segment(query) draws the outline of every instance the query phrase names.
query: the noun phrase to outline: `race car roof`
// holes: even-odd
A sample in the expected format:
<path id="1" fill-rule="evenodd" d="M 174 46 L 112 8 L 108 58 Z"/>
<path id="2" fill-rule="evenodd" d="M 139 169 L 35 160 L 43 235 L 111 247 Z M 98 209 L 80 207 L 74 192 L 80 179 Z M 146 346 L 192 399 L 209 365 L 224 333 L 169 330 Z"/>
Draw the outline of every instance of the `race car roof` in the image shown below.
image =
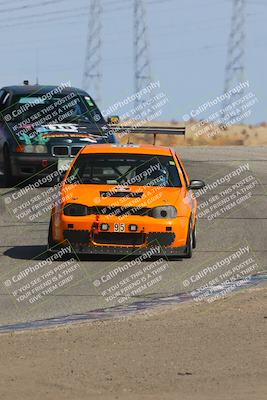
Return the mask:
<path id="1" fill-rule="evenodd" d="M 126 145 L 110 144 L 95 144 L 97 145 L 92 144 L 84 147 L 81 152 L 81 154 L 104 153 L 122 153 L 141 154 L 164 155 L 171 155 L 171 149 L 167 147 L 150 145 L 136 145 L 130 144 Z"/>
<path id="2" fill-rule="evenodd" d="M 19 85 L 17 86 L 6 86 L 2 88 L 4 90 L 10 92 L 14 95 L 26 95 L 33 94 L 44 95 L 54 90 L 60 86 L 40 85 Z M 67 88 L 62 88 L 61 93 L 66 94 L 73 92 L 83 96 L 88 96 L 88 94 L 84 91 L 80 89 L 73 87 L 65 87 Z"/>

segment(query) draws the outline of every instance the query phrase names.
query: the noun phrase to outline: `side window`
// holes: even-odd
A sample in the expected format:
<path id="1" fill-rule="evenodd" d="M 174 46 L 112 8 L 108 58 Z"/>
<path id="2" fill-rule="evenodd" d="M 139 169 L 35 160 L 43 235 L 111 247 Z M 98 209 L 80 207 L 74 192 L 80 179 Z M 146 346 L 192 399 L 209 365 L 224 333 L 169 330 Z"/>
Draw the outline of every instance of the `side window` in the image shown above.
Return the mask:
<path id="1" fill-rule="evenodd" d="M 0 89 L 0 110 L 1 112 L 4 108 L 4 100 L 7 94 L 7 92 L 2 89 L 1 91 Z"/>
<path id="2" fill-rule="evenodd" d="M 2 89 L 1 91 L 0 89 L 0 105 L 1 105 L 5 96 L 6 92 Z"/>
<path id="3" fill-rule="evenodd" d="M 0 93 L 0 110 L 3 111 L 8 105 L 8 101 L 10 97 L 10 93 L 3 90 L 1 90 Z"/>
<path id="4" fill-rule="evenodd" d="M 6 92 L 5 94 L 4 92 L 2 103 L 5 107 L 8 103 L 8 101 L 10 97 L 10 93 Z"/>
<path id="5" fill-rule="evenodd" d="M 175 155 L 176 161 L 177 161 L 181 169 L 183 176 L 184 179 L 187 185 L 189 185 L 190 182 L 189 181 L 188 175 L 186 174 L 183 163 L 180 161 L 176 154 Z"/>

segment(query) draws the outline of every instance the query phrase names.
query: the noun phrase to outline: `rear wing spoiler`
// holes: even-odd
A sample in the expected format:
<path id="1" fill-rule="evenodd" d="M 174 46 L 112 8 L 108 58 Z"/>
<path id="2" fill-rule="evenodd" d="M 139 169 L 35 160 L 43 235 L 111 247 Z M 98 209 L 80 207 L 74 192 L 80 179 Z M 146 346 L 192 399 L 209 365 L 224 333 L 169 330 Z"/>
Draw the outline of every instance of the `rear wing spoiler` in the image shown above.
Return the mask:
<path id="1" fill-rule="evenodd" d="M 157 126 L 144 126 L 124 125 L 126 126 L 120 125 L 111 124 L 109 125 L 108 126 L 110 131 L 112 131 L 115 135 L 116 133 L 123 134 L 152 134 L 154 139 L 153 138 L 153 142 L 154 146 L 156 142 L 156 138 L 158 134 L 169 135 L 185 136 L 186 128 L 184 127 L 179 127 Z M 128 137 L 128 141 L 129 143 L 129 139 Z"/>

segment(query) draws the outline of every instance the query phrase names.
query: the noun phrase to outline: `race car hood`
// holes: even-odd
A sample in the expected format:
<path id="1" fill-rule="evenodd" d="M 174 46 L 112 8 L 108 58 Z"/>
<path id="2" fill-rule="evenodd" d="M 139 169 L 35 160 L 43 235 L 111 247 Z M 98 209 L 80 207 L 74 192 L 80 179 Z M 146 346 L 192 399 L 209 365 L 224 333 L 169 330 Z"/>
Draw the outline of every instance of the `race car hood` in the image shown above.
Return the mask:
<path id="1" fill-rule="evenodd" d="M 16 125 L 12 126 L 11 127 L 19 143 L 27 145 L 35 145 L 39 144 L 44 145 L 50 144 L 54 142 L 61 143 L 81 142 L 95 143 L 104 143 L 109 142 L 107 132 L 107 127 L 103 124 L 93 124 L 85 122 L 81 122 L 79 123 L 74 123 L 54 124 L 42 125 L 34 127 L 33 125 L 24 125 L 19 127 L 19 130 Z"/>
<path id="2" fill-rule="evenodd" d="M 143 207 L 152 208 L 157 206 L 172 205 L 182 208 L 183 203 L 186 208 L 187 191 L 183 188 L 174 187 L 144 186 L 131 186 L 126 188 L 112 185 L 80 185 L 65 185 L 62 191 L 62 200 L 63 204 L 71 203 L 82 204 L 92 208 L 92 206 L 99 207 L 108 206 L 123 207 Z"/>

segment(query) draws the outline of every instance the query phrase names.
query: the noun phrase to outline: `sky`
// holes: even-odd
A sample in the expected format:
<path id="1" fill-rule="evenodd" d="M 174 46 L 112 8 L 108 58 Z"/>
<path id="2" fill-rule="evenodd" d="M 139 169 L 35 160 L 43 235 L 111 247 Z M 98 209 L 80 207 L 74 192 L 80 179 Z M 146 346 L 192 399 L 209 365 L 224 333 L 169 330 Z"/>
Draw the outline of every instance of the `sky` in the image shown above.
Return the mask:
<path id="1" fill-rule="evenodd" d="M 162 120 L 182 120 L 183 116 L 207 101 L 217 97 L 223 93 L 226 60 L 232 10 L 232 0 L 144 0 L 146 7 L 150 61 L 153 81 L 159 80 L 161 89 L 169 100 L 163 109 Z M 19 84 L 27 78 L 31 83 L 36 81 L 37 69 L 40 84 L 58 84 L 64 81 L 71 81 L 72 86 L 81 87 L 88 30 L 90 0 L 14 0 L 4 1 L 0 0 L 1 59 L 0 68 L 0 86 Z M 114 103 L 134 93 L 133 0 L 101 0 L 103 8 L 103 44 L 102 49 L 103 67 L 102 100 L 99 108 L 105 109 Z M 249 81 L 250 89 L 258 99 L 246 123 L 259 123 L 266 121 L 267 101 L 266 79 L 267 63 L 267 0 L 246 0 L 246 16 L 245 79 Z"/>

